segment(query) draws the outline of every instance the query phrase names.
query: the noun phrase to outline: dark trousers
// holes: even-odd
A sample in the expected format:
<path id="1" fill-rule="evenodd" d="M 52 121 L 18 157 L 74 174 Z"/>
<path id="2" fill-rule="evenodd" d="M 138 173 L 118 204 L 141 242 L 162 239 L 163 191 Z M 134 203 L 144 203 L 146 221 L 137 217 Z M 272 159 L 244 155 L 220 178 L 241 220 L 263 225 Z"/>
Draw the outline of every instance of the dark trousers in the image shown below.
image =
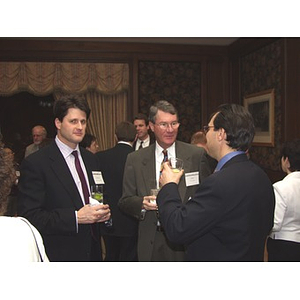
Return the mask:
<path id="1" fill-rule="evenodd" d="M 138 260 L 137 257 L 137 236 L 129 237 L 121 237 L 117 236 L 103 235 L 104 242 L 106 251 L 106 253 L 104 261 L 108 261 L 112 262 L 121 261 L 134 262 Z"/>
<path id="2" fill-rule="evenodd" d="M 268 238 L 267 244 L 268 256 L 268 261 L 279 262 L 296 262 L 300 261 L 300 243 L 290 241 Z"/>

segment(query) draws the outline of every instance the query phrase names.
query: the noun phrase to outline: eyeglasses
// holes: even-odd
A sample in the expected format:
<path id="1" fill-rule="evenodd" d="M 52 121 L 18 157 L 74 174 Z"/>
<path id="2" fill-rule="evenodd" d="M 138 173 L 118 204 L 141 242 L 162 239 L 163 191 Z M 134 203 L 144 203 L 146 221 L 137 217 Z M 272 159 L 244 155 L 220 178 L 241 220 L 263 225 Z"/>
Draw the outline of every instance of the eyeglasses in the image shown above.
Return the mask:
<path id="1" fill-rule="evenodd" d="M 170 123 L 162 122 L 154 125 L 160 126 L 159 127 L 164 130 L 168 128 L 169 126 L 173 129 L 177 129 L 179 127 L 180 123 L 176 121 Z"/>
<path id="2" fill-rule="evenodd" d="M 208 132 L 210 128 L 214 128 L 214 126 L 205 125 L 207 126 L 203 126 L 203 130 L 206 135 L 207 133 Z"/>

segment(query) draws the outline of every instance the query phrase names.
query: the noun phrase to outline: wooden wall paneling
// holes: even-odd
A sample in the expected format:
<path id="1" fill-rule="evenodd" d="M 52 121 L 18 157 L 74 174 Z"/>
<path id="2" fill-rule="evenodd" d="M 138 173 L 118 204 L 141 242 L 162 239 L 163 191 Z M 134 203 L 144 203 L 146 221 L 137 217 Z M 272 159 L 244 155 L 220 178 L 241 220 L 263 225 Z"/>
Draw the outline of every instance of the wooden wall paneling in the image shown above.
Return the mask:
<path id="1" fill-rule="evenodd" d="M 221 58 L 218 60 L 211 60 L 207 62 L 207 73 L 206 71 L 207 80 L 206 84 L 207 88 L 207 118 L 209 119 L 211 114 L 213 113 L 220 104 L 225 103 L 229 101 L 229 86 L 228 88 L 229 82 L 228 62 L 226 58 Z"/>
<path id="2" fill-rule="evenodd" d="M 208 80 L 207 71 L 207 61 L 205 60 L 203 60 L 201 64 L 201 109 L 202 107 L 201 114 L 201 122 L 202 120 L 201 128 L 206 125 L 208 124 L 209 118 L 208 107 L 208 103 L 210 99 L 208 97 L 207 84 Z"/>
<path id="3" fill-rule="evenodd" d="M 300 45 L 300 39 L 296 38 L 286 38 L 285 41 L 285 66 L 286 70 L 285 95 L 284 107 L 285 111 L 284 126 L 284 134 L 285 140 L 291 140 L 295 138 L 300 138 L 300 124 L 299 120 L 300 106 Z"/>
<path id="4" fill-rule="evenodd" d="M 127 112 L 128 116 L 128 121 L 132 121 L 133 117 L 138 113 L 138 105 L 139 101 L 138 96 L 138 86 L 139 82 L 138 77 L 138 60 L 136 56 L 134 56 L 133 59 L 130 64 L 130 69 L 129 67 L 130 73 L 129 77 L 130 79 L 129 89 L 128 106 L 128 110 Z"/>
<path id="5" fill-rule="evenodd" d="M 172 55 L 178 55 L 178 57 L 208 55 L 212 56 L 217 55 L 224 55 L 226 52 L 226 47 L 214 46 L 181 45 L 136 43 L 98 42 L 96 38 L 77 38 L 77 40 L 65 38 L 47 39 L 23 38 L 0 38 L 0 57 L 2 61 L 93 61 L 98 62 L 102 61 L 115 62 L 125 61 L 131 58 L 134 54 L 151 55 L 155 55 L 158 60 L 160 55 L 165 59 Z"/>
<path id="6" fill-rule="evenodd" d="M 240 71 L 240 58 L 238 57 L 231 57 L 229 61 L 229 88 L 230 88 L 229 92 L 229 96 L 230 102 L 235 103 L 243 104 L 242 98 L 241 95 L 241 90 Z"/>

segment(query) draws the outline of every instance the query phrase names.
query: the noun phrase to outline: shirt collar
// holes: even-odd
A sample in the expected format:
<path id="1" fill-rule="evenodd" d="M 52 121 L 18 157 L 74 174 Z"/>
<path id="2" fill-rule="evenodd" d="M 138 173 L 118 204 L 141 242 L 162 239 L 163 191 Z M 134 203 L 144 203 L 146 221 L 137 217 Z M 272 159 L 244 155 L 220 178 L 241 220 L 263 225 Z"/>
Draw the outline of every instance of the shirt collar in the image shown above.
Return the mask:
<path id="1" fill-rule="evenodd" d="M 168 158 L 173 157 L 175 158 L 176 157 L 175 146 L 175 141 L 170 147 L 166 149 L 168 151 Z M 159 145 L 157 141 L 156 142 L 156 148 L 155 153 L 157 158 L 161 157 L 159 156 L 163 157 L 163 155 L 162 151 L 165 150 L 165 149 L 164 149 Z"/>
<path id="2" fill-rule="evenodd" d="M 55 141 L 59 149 L 63 155 L 64 159 L 65 158 L 72 154 L 73 151 L 77 150 L 79 153 L 80 155 L 79 147 L 78 143 L 75 149 L 74 149 L 70 147 L 61 141 L 58 137 L 57 135 L 55 138 Z"/>
<path id="3" fill-rule="evenodd" d="M 225 164 L 227 162 L 234 157 L 241 154 L 245 154 L 245 152 L 243 151 L 233 151 L 235 152 L 231 152 L 222 157 L 218 163 L 216 168 L 215 171 L 216 172 L 220 170 Z"/>
<path id="4" fill-rule="evenodd" d="M 124 141 L 119 141 L 118 144 L 124 144 L 128 145 L 132 147 L 132 144 L 128 142 Z"/>
<path id="5" fill-rule="evenodd" d="M 150 137 L 149 138 L 149 133 L 147 137 L 147 138 L 143 140 L 138 139 L 139 144 L 142 142 L 145 144 L 148 142 Z"/>

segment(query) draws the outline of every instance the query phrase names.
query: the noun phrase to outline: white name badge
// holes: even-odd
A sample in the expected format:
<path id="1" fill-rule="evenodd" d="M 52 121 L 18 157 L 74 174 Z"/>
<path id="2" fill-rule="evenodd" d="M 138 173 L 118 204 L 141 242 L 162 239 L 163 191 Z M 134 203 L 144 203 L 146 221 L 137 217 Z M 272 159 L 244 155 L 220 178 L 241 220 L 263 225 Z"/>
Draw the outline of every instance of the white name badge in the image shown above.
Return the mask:
<path id="1" fill-rule="evenodd" d="M 95 182 L 95 184 L 105 184 L 103 179 L 102 174 L 100 171 L 92 171 L 93 178 Z"/>
<path id="2" fill-rule="evenodd" d="M 199 171 L 194 172 L 186 173 L 185 176 L 186 186 L 188 187 L 190 186 L 199 185 Z"/>

